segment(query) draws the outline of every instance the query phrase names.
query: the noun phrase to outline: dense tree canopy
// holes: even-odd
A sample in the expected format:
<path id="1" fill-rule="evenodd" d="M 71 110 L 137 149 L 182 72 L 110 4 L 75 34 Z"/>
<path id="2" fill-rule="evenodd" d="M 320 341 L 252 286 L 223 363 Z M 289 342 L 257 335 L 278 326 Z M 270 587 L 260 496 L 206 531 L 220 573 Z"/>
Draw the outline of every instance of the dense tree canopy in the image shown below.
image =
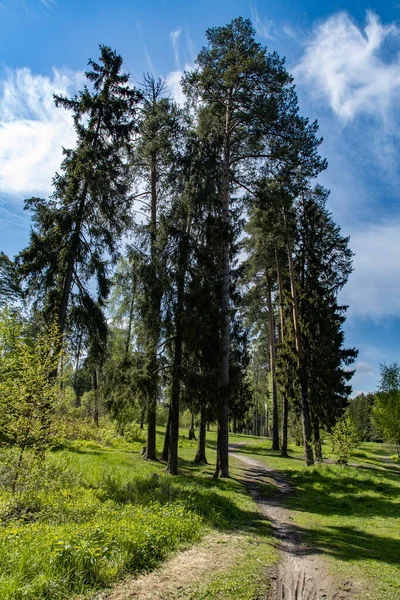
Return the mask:
<path id="1" fill-rule="evenodd" d="M 287 456 L 289 434 L 301 439 L 307 465 L 314 461 L 312 445 L 321 460 L 320 427 L 329 430 L 347 407 L 355 350 L 344 348 L 343 326 L 346 308 L 338 303 L 337 296 L 351 272 L 352 251 L 327 209 L 328 192 L 314 181 L 327 166 L 319 154 L 318 124 L 300 115 L 295 88 L 282 58 L 257 42 L 251 22 L 238 17 L 225 26 L 206 30 L 207 44 L 199 53 L 194 70 L 186 73 L 181 81 L 187 104 L 180 108 L 168 95 L 164 82 L 147 73 L 137 90 L 122 69 L 122 58 L 110 48 L 100 45 L 100 61 L 90 61 L 86 87 L 73 98 L 55 97 L 55 104 L 73 114 L 77 141 L 74 149 L 64 149 L 64 160 L 53 181 L 54 191 L 48 200 L 32 198 L 25 202 L 33 221 L 29 246 L 19 253 L 15 263 L 0 254 L 0 303 L 9 304 L 20 297 L 19 277 L 30 303 L 32 331 L 39 335 L 44 323 L 54 321 L 63 340 L 64 358 L 56 364 L 63 382 L 71 376 L 76 411 L 81 401 L 80 387 L 93 389 L 95 423 L 101 405 L 114 418 L 121 433 L 134 419 L 148 426 L 144 458 L 157 460 L 156 436 L 157 414 L 163 414 L 167 423 L 163 456 L 170 474 L 178 474 L 179 419 L 183 409 L 191 411 L 191 436 L 196 418 L 200 427 L 196 462 L 206 462 L 205 445 L 207 426 L 216 421 L 218 428 L 216 476 L 229 477 L 228 451 L 229 429 L 260 434 L 272 432 L 273 446 Z"/>

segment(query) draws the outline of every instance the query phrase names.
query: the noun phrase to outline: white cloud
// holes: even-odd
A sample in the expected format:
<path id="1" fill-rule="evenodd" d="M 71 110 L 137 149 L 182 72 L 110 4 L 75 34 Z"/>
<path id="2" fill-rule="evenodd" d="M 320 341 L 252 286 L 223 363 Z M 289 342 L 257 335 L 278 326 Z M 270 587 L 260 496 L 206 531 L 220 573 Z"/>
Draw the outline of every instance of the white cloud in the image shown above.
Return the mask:
<path id="1" fill-rule="evenodd" d="M 177 30 L 170 32 L 170 37 L 174 51 L 175 61 L 178 70 L 181 70 L 179 54 L 179 39 L 181 35 L 182 31 L 182 28 L 178 28 Z"/>
<path id="2" fill-rule="evenodd" d="M 4 80 L 0 82 L 0 191 L 7 194 L 20 195 L 28 193 L 48 194 L 51 188 L 51 180 L 62 159 L 62 147 L 72 147 L 76 141 L 70 113 L 61 108 L 56 108 L 53 101 L 53 93 L 69 95 L 82 85 L 84 78 L 82 73 L 62 73 L 54 69 L 52 77 L 33 75 L 29 69 L 25 68 L 15 71 L 6 71 Z"/>
<path id="3" fill-rule="evenodd" d="M 350 246 L 355 253 L 354 262 L 354 270 L 340 296 L 340 301 L 349 305 L 349 316 L 355 316 L 373 319 L 379 321 L 387 317 L 400 316 L 400 222 L 365 225 L 351 234 Z"/>
<path id="4" fill-rule="evenodd" d="M 178 104 L 182 106 L 185 101 L 185 97 L 181 85 L 181 79 L 183 75 L 183 71 L 177 70 L 179 71 L 174 71 L 169 73 L 166 78 L 166 82 L 168 89 L 171 93 L 172 97 Z"/>
<path id="5" fill-rule="evenodd" d="M 315 28 L 312 38 L 306 47 L 303 57 L 294 69 L 294 74 L 302 82 L 309 85 L 318 97 L 326 97 L 335 113 L 344 120 L 350 120 L 360 113 L 385 116 L 393 105 L 394 100 L 398 99 L 400 87 L 400 47 L 399 43 L 400 29 L 396 24 L 383 25 L 376 14 L 368 10 L 364 30 L 360 29 L 344 11 L 330 17 Z M 392 42 L 389 59 L 386 55 L 388 42 Z"/>
<path id="6" fill-rule="evenodd" d="M 273 40 L 277 39 L 275 35 L 276 31 L 275 25 L 273 21 L 265 18 L 260 18 L 257 8 L 250 5 L 252 21 L 257 34 L 261 37 L 266 39 Z"/>

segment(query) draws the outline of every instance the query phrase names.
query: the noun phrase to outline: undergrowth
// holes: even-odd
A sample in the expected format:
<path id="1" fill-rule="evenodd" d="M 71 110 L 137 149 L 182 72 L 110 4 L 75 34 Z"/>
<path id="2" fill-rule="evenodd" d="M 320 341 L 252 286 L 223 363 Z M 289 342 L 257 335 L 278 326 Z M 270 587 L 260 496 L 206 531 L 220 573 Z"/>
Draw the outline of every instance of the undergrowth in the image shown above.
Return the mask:
<path id="1" fill-rule="evenodd" d="M 141 441 L 129 443 L 121 439 L 99 441 L 89 439 L 60 444 L 40 464 L 28 455 L 20 476 L 17 493 L 12 494 L 9 487 L 16 458 L 11 450 L 0 452 L 0 600 L 65 600 L 111 584 L 125 575 L 150 570 L 172 552 L 199 539 L 210 528 L 225 530 L 247 526 L 254 518 L 254 507 L 242 484 L 235 479 L 223 481 L 212 480 L 212 468 L 194 467 L 183 458 L 180 465 L 185 474 L 173 478 L 164 472 L 165 464 L 146 462 L 140 457 Z M 181 439 L 181 454 L 191 456 L 193 449 L 191 443 Z"/>

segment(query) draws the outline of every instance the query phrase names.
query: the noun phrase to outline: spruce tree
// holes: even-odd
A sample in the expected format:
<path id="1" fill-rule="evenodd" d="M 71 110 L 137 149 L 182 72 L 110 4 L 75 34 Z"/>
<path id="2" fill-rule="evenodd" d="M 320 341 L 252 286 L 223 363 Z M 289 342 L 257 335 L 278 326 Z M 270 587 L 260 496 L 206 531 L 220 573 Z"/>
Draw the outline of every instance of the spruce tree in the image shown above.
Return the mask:
<path id="1" fill-rule="evenodd" d="M 121 73 L 122 58 L 108 47 L 100 46 L 100 62 L 89 61 L 90 69 L 86 74 L 89 86 L 72 98 L 54 96 L 56 106 L 72 111 L 77 141 L 75 149 L 64 149 L 64 160 L 53 181 L 54 192 L 48 200 L 33 198 L 26 201 L 25 208 L 32 211 L 33 226 L 28 247 L 18 255 L 18 262 L 30 295 L 41 309 L 47 319 L 55 319 L 61 335 L 80 320 L 86 328 L 94 328 L 101 337 L 101 330 L 104 326 L 103 307 L 110 289 L 109 265 L 118 257 L 118 247 L 122 235 L 130 223 L 130 188 L 129 143 L 135 124 L 135 113 L 139 99 L 137 91 L 128 85 L 128 75 Z M 94 282 L 96 286 L 96 293 L 91 292 Z"/>

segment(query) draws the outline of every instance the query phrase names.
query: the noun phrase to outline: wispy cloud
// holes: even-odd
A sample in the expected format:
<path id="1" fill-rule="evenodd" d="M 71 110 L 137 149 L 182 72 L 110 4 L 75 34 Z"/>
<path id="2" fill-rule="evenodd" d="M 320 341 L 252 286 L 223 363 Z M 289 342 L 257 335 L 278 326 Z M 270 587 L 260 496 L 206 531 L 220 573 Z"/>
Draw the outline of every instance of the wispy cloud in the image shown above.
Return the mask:
<path id="1" fill-rule="evenodd" d="M 181 35 L 182 31 L 181 27 L 176 30 L 171 32 L 170 33 L 170 37 L 172 44 L 174 52 L 175 62 L 178 70 L 181 70 L 180 60 L 179 53 L 179 39 Z"/>
<path id="2" fill-rule="evenodd" d="M 261 18 L 256 7 L 250 4 L 251 16 L 253 24 L 257 34 L 261 37 L 270 40 L 276 40 L 276 27 L 273 21 L 266 18 Z"/>
<path id="3" fill-rule="evenodd" d="M 346 12 L 337 13 L 318 25 L 314 30 L 300 61 L 294 70 L 294 75 L 313 89 L 318 98 L 327 98 L 333 111 L 346 122 L 361 113 L 385 118 L 399 98 L 400 86 L 400 28 L 394 23 L 387 25 L 382 24 L 375 13 L 368 10 L 364 30 L 358 27 Z M 390 56 L 386 55 L 385 49 L 388 42 L 392 44 Z"/>
<path id="4" fill-rule="evenodd" d="M 82 85 L 85 76 L 81 73 L 62 73 L 54 69 L 52 77 L 34 76 L 28 68 L 15 71 L 6 71 L 0 85 L 0 192 L 20 196 L 30 193 L 46 194 L 50 191 L 52 178 L 62 159 L 62 146 L 71 147 L 76 142 L 71 116 L 67 111 L 55 107 L 52 97 L 53 93 L 69 95 Z"/>

